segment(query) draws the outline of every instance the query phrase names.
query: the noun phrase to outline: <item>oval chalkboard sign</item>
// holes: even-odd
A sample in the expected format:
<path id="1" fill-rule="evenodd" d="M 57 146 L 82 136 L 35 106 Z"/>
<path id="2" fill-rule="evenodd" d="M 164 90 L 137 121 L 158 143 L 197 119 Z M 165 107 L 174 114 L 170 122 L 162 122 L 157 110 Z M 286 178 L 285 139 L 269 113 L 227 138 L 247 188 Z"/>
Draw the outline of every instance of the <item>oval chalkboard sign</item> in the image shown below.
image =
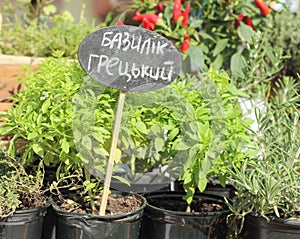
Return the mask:
<path id="1" fill-rule="evenodd" d="M 173 44 L 169 40 L 154 32 L 142 28 L 131 26 L 113 26 L 111 27 L 103 28 L 96 31 L 87 36 L 81 43 L 79 47 L 78 54 L 79 61 L 83 69 L 93 78 L 97 81 L 107 86 L 124 91 L 137 92 L 145 92 L 161 88 L 169 84 L 175 80 L 181 71 L 181 56 Z"/>

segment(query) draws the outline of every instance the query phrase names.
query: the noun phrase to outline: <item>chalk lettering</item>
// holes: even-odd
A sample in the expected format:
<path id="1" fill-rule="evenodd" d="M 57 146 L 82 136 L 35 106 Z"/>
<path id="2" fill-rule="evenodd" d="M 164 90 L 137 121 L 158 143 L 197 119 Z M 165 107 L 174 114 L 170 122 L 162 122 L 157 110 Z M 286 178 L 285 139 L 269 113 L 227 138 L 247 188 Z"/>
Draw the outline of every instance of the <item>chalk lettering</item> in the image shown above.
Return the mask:
<path id="1" fill-rule="evenodd" d="M 106 65 L 106 64 L 108 60 L 108 56 L 104 55 L 101 55 L 99 61 L 97 71 L 99 74 L 101 71 L 101 67 Z M 103 58 L 104 60 L 102 63 Z"/>
<path id="2" fill-rule="evenodd" d="M 146 55 L 150 54 L 149 53 L 150 48 L 151 44 L 151 39 L 150 38 L 146 40 L 142 45 L 141 49 L 140 54 L 143 54 L 146 47 Z"/>
<path id="3" fill-rule="evenodd" d="M 171 82 L 172 80 L 172 75 L 174 67 L 173 65 L 174 61 L 167 61 L 163 63 L 164 67 L 151 67 L 145 64 L 137 65 L 137 63 L 132 63 L 131 68 L 127 61 L 123 61 L 116 57 L 109 58 L 108 56 L 103 54 L 101 55 L 91 54 L 89 58 L 88 67 L 89 72 L 93 65 L 97 66 L 97 73 L 101 73 L 105 74 L 105 73 L 109 76 L 116 74 L 120 76 L 127 76 L 126 82 L 130 82 L 133 78 L 136 79 L 140 78 L 147 79 L 149 78 L 157 81 L 161 80 Z M 96 65 L 91 63 L 96 62 Z"/>
<path id="4" fill-rule="evenodd" d="M 108 75 L 112 75 L 114 74 L 110 71 L 110 67 L 111 68 L 115 66 L 119 63 L 120 59 L 116 57 L 114 57 L 109 60 L 108 61 L 106 65 L 106 71 Z"/>
<path id="5" fill-rule="evenodd" d="M 151 53 L 154 54 L 155 54 L 155 50 L 156 44 L 153 40 L 152 44 Z"/>
<path id="6" fill-rule="evenodd" d="M 156 47 L 157 51 L 156 49 L 156 54 L 162 54 L 163 55 L 164 54 L 163 49 L 169 44 L 165 43 L 161 45 L 161 43 L 159 40 Z"/>
<path id="7" fill-rule="evenodd" d="M 137 49 L 136 50 L 138 53 L 140 51 L 140 47 L 142 39 L 142 36 L 139 36 L 139 38 L 136 44 L 137 45 L 134 45 L 136 41 L 136 39 L 134 36 L 133 39 L 131 46 L 132 51 L 133 50 Z"/>
<path id="8" fill-rule="evenodd" d="M 136 63 L 133 63 L 131 72 L 133 76 L 135 79 L 139 77 L 141 72 L 141 70 L 140 69 L 136 67 Z"/>
<path id="9" fill-rule="evenodd" d="M 129 39 L 130 38 L 130 34 L 128 32 L 124 32 L 125 37 L 126 38 L 122 40 L 122 42 L 124 46 L 122 49 L 122 51 L 125 51 L 129 50 L 130 46 L 132 45 Z"/>
<path id="10" fill-rule="evenodd" d="M 149 75 L 150 74 L 146 72 L 149 70 L 149 66 L 144 66 L 146 65 L 142 64 L 141 71 L 141 77 L 143 78 L 151 76 Z"/>
<path id="11" fill-rule="evenodd" d="M 127 82 L 129 82 L 131 80 L 132 76 L 128 73 L 129 71 L 129 63 L 127 62 L 125 62 L 124 66 L 125 64 L 125 67 L 123 71 L 122 69 L 123 61 L 120 61 L 118 69 L 118 74 L 121 76 L 127 76 L 128 78 L 127 77 Z"/>
<path id="12" fill-rule="evenodd" d="M 154 73 L 155 69 L 152 68 L 154 67 L 150 67 L 150 74 L 149 74 L 151 78 L 152 78 L 157 81 L 159 77 L 159 73 L 160 69 L 159 66 L 156 70 L 156 73 Z"/>
<path id="13" fill-rule="evenodd" d="M 107 32 L 106 31 L 103 35 L 102 42 L 101 41 L 101 46 L 108 46 L 108 48 L 111 44 L 111 40 L 108 36 L 107 38 L 107 35 L 110 35 L 114 33 L 110 31 Z"/>
<path id="14" fill-rule="evenodd" d="M 167 61 L 162 64 L 166 65 L 173 65 L 175 63 L 172 61 Z"/>
<path id="15" fill-rule="evenodd" d="M 168 43 L 164 43 L 160 41 L 156 41 L 150 38 L 149 38 L 142 43 L 142 36 L 130 35 L 130 33 L 126 32 L 120 32 L 113 34 L 113 32 L 105 32 L 102 39 L 101 46 L 108 47 L 111 49 L 115 48 L 120 49 L 125 52 L 131 49 L 132 50 L 136 50 L 138 53 L 143 54 L 149 55 L 149 53 L 155 54 L 160 55 L 158 54 L 164 55 L 164 50 L 168 45 Z"/>
<path id="16" fill-rule="evenodd" d="M 117 45 L 117 49 L 120 49 L 121 48 L 122 38 L 122 33 L 116 33 L 113 38 L 111 42 L 111 44 L 109 48 L 111 49 L 114 48 L 114 44 L 116 41 Z"/>
<path id="17" fill-rule="evenodd" d="M 91 69 L 91 67 L 93 56 L 95 58 L 99 58 L 99 56 L 94 54 L 90 54 L 88 62 L 88 71 L 92 70 Z"/>
<path id="18" fill-rule="evenodd" d="M 165 71 L 165 67 L 162 67 L 162 72 L 161 70 L 160 78 L 165 81 L 165 80 L 169 82 L 173 81 L 172 80 L 173 66 L 171 66 L 169 71 L 167 74 Z"/>

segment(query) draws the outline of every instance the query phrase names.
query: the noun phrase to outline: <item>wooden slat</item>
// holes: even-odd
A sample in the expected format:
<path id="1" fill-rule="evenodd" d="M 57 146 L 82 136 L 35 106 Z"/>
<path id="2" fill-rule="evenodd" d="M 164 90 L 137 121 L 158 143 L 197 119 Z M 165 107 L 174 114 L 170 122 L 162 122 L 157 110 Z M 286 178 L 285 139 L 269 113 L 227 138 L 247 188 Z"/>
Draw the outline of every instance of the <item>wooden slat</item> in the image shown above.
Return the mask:
<path id="1" fill-rule="evenodd" d="M 36 67 L 44 58 L 32 58 L 30 57 L 18 56 L 0 55 L 0 111 L 7 111 L 12 104 L 8 101 L 12 96 L 23 88 L 21 83 L 18 79 L 24 77 L 25 69 L 24 71 L 24 66 L 29 66 L 32 68 Z"/>
<path id="2" fill-rule="evenodd" d="M 0 64 L 13 65 L 21 65 L 19 66 L 26 65 L 36 65 L 42 62 L 45 58 L 36 58 L 24 56 L 20 56 L 4 55 L 0 55 Z"/>
<path id="3" fill-rule="evenodd" d="M 13 103 L 0 102 L 0 112 L 6 111 L 10 108 L 9 107 L 13 106 Z M 1 121 L 0 123 L 1 125 Z"/>

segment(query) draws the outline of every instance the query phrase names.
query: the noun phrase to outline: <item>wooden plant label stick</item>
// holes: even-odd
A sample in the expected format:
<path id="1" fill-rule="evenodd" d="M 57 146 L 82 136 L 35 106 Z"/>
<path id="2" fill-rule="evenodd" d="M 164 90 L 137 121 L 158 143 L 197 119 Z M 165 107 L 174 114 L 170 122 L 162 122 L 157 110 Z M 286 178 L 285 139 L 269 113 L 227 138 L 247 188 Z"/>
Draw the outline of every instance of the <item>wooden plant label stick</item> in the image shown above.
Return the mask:
<path id="1" fill-rule="evenodd" d="M 120 128 L 125 99 L 125 97 L 126 93 L 124 91 L 120 91 L 117 110 L 115 120 L 113 132 L 111 145 L 109 159 L 106 171 L 106 174 L 104 183 L 104 187 L 102 195 L 101 203 L 100 208 L 100 216 L 104 216 L 107 204 L 108 197 L 110 184 L 111 180 L 114 161 L 117 144 Z"/>

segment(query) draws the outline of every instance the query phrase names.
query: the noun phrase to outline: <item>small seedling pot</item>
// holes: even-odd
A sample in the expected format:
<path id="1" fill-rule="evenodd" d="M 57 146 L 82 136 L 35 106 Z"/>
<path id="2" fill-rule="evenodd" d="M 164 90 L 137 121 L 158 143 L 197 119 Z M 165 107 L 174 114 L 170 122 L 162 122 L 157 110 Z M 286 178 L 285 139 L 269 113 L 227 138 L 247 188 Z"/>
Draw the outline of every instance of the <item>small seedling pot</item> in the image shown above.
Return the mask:
<path id="1" fill-rule="evenodd" d="M 43 222 L 46 211 L 46 207 L 39 208 L 26 210 L 20 210 L 16 211 L 13 215 L 6 218 L 0 220 L 0 238 L 3 239 L 41 239 L 42 235 Z"/>
<path id="2" fill-rule="evenodd" d="M 156 192 L 145 195 L 148 202 L 148 204 L 145 210 L 142 228 L 142 239 L 169 239 L 173 238 L 196 239 L 222 239 L 226 238 L 227 229 L 226 218 L 229 213 L 230 212 L 226 209 L 216 212 L 191 212 L 179 211 L 179 208 L 184 208 L 187 203 L 183 200 L 184 192 L 173 192 L 168 191 L 164 192 Z M 222 198 L 214 195 L 200 194 L 194 196 L 195 199 L 200 199 L 206 202 L 220 204 L 226 207 Z M 178 210 L 171 210 L 167 209 L 166 202 L 171 202 L 174 206 L 178 205 Z"/>
<path id="3" fill-rule="evenodd" d="M 241 238 L 244 239 L 254 239 L 252 238 L 259 239 L 300 239 L 300 220 L 295 220 L 283 219 L 279 218 L 273 219 L 271 218 L 268 222 L 266 219 L 252 215 L 247 215 L 245 221 Z"/>
<path id="4" fill-rule="evenodd" d="M 105 216 L 100 216 L 92 214 L 83 214 L 66 212 L 58 209 L 58 207 L 54 205 L 54 209 L 57 215 L 56 234 L 56 239 L 109 239 L 113 238 L 122 239 L 138 239 L 140 235 L 140 230 L 144 209 L 146 206 L 146 199 L 138 194 L 134 196 L 141 202 L 141 206 L 136 210 L 126 213 L 117 215 Z M 125 196 L 130 194 L 123 195 L 117 194 L 113 194 L 114 197 L 118 197 Z"/>

